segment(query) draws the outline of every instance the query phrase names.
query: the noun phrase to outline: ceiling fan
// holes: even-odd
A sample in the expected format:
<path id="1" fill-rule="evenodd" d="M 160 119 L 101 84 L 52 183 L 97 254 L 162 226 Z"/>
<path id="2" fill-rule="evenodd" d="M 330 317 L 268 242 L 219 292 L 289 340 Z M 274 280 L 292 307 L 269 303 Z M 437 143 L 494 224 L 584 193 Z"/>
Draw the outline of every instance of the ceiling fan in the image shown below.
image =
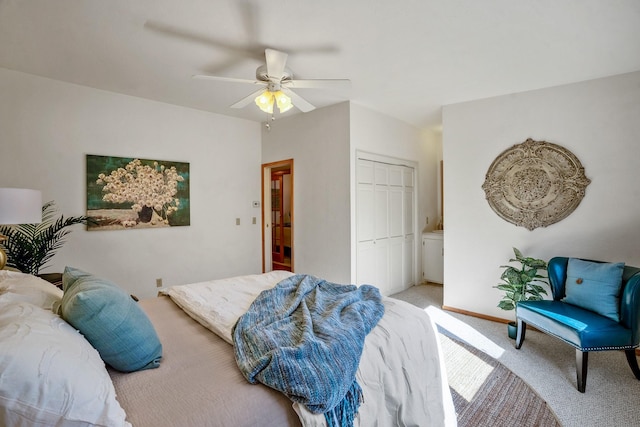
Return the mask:
<path id="1" fill-rule="evenodd" d="M 273 114 L 274 103 L 278 108 L 280 113 L 284 113 L 294 106 L 304 112 L 312 111 L 316 107 L 296 93 L 293 89 L 324 89 L 328 88 L 339 89 L 349 88 L 350 80 L 346 79 L 294 79 L 291 70 L 285 67 L 288 54 L 271 48 L 265 48 L 265 55 L 266 63 L 257 68 L 255 80 L 207 75 L 194 75 L 193 78 L 215 80 L 236 83 L 243 83 L 263 86 L 258 90 L 253 92 L 232 105 L 231 108 L 242 108 L 254 101 L 262 111 Z"/>

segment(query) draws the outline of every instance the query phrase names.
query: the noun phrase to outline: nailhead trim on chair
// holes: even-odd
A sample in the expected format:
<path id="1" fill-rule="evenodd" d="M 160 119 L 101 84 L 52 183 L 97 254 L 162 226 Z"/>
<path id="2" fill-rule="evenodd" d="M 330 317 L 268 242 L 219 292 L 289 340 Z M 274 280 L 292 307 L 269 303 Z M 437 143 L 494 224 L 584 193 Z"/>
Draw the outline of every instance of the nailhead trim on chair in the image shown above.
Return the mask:
<path id="1" fill-rule="evenodd" d="M 619 347 L 621 346 L 616 346 L 614 347 L 590 347 L 582 349 L 582 351 L 590 351 L 611 350 L 622 350 L 633 349 L 637 347 L 638 346 L 625 346 Z"/>
<path id="2" fill-rule="evenodd" d="M 622 346 L 600 347 L 588 347 L 582 348 L 577 346 L 573 343 L 568 341 L 544 328 L 540 327 L 536 325 L 535 328 L 545 332 L 545 333 L 562 341 L 581 351 L 595 351 L 618 350 L 625 350 L 637 348 L 640 346 Z M 522 322 L 528 325 L 526 321 L 522 320 Z"/>

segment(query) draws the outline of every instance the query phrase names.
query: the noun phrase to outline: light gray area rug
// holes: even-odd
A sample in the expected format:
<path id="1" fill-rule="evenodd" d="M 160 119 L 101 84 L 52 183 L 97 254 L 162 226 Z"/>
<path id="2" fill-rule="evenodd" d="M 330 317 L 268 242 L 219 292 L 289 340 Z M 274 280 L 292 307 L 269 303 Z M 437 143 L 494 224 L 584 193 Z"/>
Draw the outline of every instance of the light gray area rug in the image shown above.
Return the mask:
<path id="1" fill-rule="evenodd" d="M 442 302 L 442 285 L 419 285 L 392 296 L 426 309 L 443 331 L 441 342 L 446 343 L 446 335 L 451 335 L 487 353 L 528 384 L 549 406 L 563 427 L 640 426 L 640 382 L 633 375 L 627 363 L 624 352 L 613 351 L 591 352 L 589 356 L 589 370 L 585 394 L 577 392 L 575 373 L 575 349 L 548 335 L 528 329 L 526 339 L 520 351 L 514 348 L 514 341 L 508 338 L 505 324 L 441 310 Z M 514 421 L 514 426 L 523 424 Z"/>

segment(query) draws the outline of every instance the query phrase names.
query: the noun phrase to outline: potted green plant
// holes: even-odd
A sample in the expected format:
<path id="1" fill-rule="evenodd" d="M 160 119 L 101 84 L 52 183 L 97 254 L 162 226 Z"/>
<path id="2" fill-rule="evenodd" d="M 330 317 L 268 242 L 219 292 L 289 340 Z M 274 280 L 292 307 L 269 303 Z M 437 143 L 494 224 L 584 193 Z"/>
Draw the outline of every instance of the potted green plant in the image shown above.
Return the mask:
<path id="1" fill-rule="evenodd" d="M 6 235 L 6 239 L 3 243 L 7 253 L 7 266 L 15 268 L 22 272 L 37 275 L 41 269 L 51 260 L 57 250 L 62 247 L 66 237 L 71 231 L 68 227 L 77 224 L 85 224 L 90 220 L 87 216 L 71 217 L 63 217 L 55 218 L 56 211 L 54 201 L 49 201 L 42 208 L 42 222 L 38 224 L 24 224 L 9 226 L 0 226 L 0 234 Z"/>
<path id="2" fill-rule="evenodd" d="M 514 310 L 518 301 L 534 301 L 543 299 L 543 295 L 547 295 L 547 292 L 543 285 L 548 286 L 547 277 L 538 273 L 541 272 L 546 272 L 547 264 L 544 260 L 526 257 L 514 246 L 515 259 L 510 259 L 509 263 L 518 263 L 518 266 L 508 265 L 500 266 L 504 269 L 501 275 L 502 282 L 493 287 L 505 292 L 497 307 L 505 310 Z M 516 322 L 509 322 L 509 336 L 515 339 L 516 329 Z"/>

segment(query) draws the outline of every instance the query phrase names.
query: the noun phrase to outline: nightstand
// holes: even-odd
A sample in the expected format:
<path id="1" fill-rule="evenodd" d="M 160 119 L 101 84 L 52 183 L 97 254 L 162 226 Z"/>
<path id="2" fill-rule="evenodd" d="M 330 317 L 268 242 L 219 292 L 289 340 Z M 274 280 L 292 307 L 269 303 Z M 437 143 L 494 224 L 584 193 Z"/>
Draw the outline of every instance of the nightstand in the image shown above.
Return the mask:
<path id="1" fill-rule="evenodd" d="M 42 274 L 39 274 L 36 276 L 51 283 L 61 289 L 63 288 L 62 278 L 62 274 L 60 273 L 46 273 Z"/>

